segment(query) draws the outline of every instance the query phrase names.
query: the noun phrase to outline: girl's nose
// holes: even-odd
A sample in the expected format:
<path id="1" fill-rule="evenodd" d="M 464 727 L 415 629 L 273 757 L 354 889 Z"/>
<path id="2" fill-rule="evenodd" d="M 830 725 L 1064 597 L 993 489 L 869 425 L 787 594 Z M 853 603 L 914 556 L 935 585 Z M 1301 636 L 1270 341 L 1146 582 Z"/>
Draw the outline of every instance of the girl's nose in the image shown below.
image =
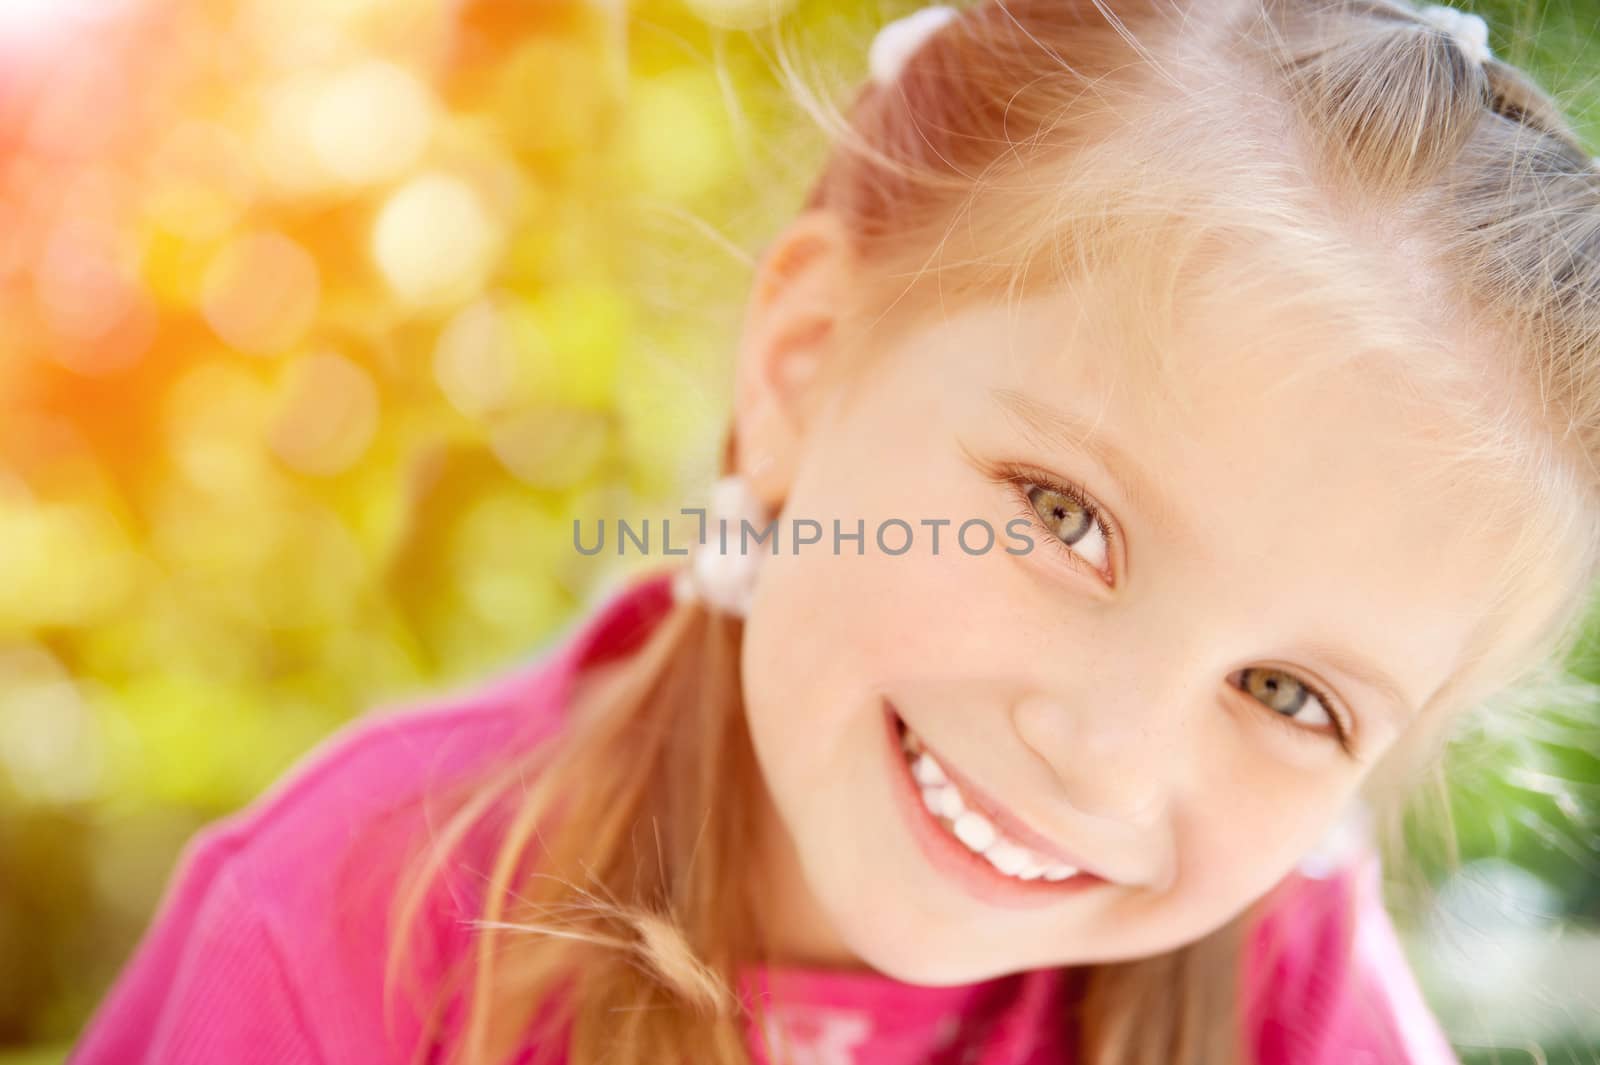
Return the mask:
<path id="1" fill-rule="evenodd" d="M 1098 692 L 1081 692 L 1070 702 L 1038 693 L 1024 698 L 1014 706 L 1014 722 L 1024 742 L 1045 761 L 1059 781 L 1063 802 L 1085 815 L 1138 827 L 1151 827 L 1159 816 L 1183 769 L 1180 714 L 1172 706 L 1136 705 L 1149 689 L 1137 687 L 1116 697 L 1101 697 Z"/>

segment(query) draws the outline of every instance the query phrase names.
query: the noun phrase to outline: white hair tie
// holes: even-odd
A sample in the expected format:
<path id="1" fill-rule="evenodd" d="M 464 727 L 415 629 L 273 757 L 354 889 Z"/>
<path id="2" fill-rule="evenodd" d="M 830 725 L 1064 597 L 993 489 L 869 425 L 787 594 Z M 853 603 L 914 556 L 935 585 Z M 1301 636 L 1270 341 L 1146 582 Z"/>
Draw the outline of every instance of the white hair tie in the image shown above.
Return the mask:
<path id="1" fill-rule="evenodd" d="M 872 80 L 883 87 L 895 83 L 905 63 L 931 35 L 958 15 L 960 10 L 946 5 L 930 5 L 883 25 L 874 38 L 869 50 L 868 62 Z"/>
<path id="2" fill-rule="evenodd" d="M 1488 44 L 1488 26 L 1480 16 L 1441 4 L 1431 4 L 1420 10 L 1420 15 L 1434 26 L 1452 37 L 1471 61 L 1481 64 L 1492 57 Z"/>

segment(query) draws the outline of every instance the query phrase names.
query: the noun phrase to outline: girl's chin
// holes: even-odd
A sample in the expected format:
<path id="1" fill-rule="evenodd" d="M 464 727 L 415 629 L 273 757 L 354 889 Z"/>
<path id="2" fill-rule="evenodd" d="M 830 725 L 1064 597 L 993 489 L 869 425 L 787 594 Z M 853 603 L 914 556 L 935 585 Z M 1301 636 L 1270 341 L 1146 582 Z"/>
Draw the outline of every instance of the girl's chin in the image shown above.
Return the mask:
<path id="1" fill-rule="evenodd" d="M 871 942 L 862 944 L 858 949 L 859 966 L 900 982 L 923 986 L 951 986 L 972 983 L 1020 970 L 1024 965 L 984 964 L 980 959 L 957 959 L 948 952 L 935 949 L 935 945 L 926 940 L 887 939 L 880 931 Z"/>
<path id="2" fill-rule="evenodd" d="M 931 986 L 963 984 L 1002 972 L 985 963 L 985 959 L 964 957 L 962 952 L 981 942 L 970 933 L 947 936 L 930 933 L 930 928 L 956 929 L 960 925 L 949 916 L 939 917 L 909 904 L 903 895 L 860 891 L 860 880 L 847 878 L 836 886 L 839 897 L 834 898 L 832 925 L 846 952 L 828 967 L 867 969 L 906 983 Z"/>

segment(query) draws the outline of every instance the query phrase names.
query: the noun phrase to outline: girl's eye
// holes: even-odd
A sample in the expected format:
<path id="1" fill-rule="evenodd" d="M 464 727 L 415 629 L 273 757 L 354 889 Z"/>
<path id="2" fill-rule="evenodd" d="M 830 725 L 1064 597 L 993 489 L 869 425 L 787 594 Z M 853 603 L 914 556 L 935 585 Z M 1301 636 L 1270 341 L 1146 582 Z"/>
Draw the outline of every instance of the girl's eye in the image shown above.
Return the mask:
<path id="1" fill-rule="evenodd" d="M 1108 564 L 1118 535 L 1113 524 L 1105 520 L 1099 507 L 1091 503 L 1087 491 L 1073 482 L 1065 482 L 1033 465 L 1008 462 L 995 465 L 978 460 L 963 444 L 963 449 L 984 472 L 986 479 L 1003 488 L 1019 506 L 1018 518 L 1047 533 L 1046 542 L 1065 557 L 1082 560 L 1096 568 L 1109 585 L 1118 583 Z"/>
<path id="2" fill-rule="evenodd" d="M 1332 704 L 1323 693 L 1283 670 L 1250 666 L 1236 674 L 1240 688 L 1263 703 L 1274 712 L 1274 719 L 1302 735 L 1310 734 L 1333 735 L 1348 752 L 1350 746 L 1347 726 L 1330 708 Z"/>
<path id="3" fill-rule="evenodd" d="M 1097 509 L 1087 501 L 1083 492 L 1073 486 L 1040 484 L 1035 481 L 1021 480 L 1019 485 L 1033 513 L 1051 535 L 1103 574 L 1109 571 L 1110 549 L 1114 534 L 1101 518 Z"/>

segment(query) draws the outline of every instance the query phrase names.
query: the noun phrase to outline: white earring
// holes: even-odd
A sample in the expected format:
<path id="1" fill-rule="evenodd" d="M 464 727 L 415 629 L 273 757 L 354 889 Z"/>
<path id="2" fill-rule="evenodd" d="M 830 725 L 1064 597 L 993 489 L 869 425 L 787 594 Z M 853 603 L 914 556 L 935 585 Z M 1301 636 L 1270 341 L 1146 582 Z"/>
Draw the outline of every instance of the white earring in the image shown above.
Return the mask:
<path id="1" fill-rule="evenodd" d="M 705 515 L 704 540 L 691 547 L 689 565 L 677 574 L 673 583 L 674 597 L 680 601 L 699 600 L 718 610 L 741 617 L 746 615 L 753 595 L 759 564 L 759 545 L 747 548 L 742 524 L 747 521 L 758 534 L 765 517 L 765 507 L 752 491 L 747 478 L 735 472 L 720 478 L 713 484 Z"/>
<path id="2" fill-rule="evenodd" d="M 1326 879 L 1339 873 L 1373 842 L 1371 807 L 1358 798 L 1344 812 L 1314 848 L 1301 857 L 1296 867 L 1300 875 L 1316 879 Z"/>

